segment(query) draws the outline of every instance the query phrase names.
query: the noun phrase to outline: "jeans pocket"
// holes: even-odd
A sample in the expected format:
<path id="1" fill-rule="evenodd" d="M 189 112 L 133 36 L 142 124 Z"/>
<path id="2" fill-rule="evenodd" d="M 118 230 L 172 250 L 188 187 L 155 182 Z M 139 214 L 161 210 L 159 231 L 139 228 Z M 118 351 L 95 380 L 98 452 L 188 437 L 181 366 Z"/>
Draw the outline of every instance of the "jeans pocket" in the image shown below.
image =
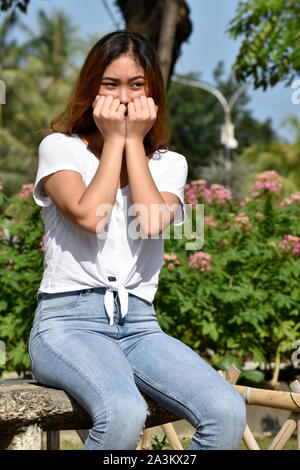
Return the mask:
<path id="1" fill-rule="evenodd" d="M 39 307 L 40 307 L 42 312 L 57 311 L 72 308 L 79 304 L 81 296 L 81 290 L 77 291 L 72 291 L 56 293 L 42 293 L 40 299 Z"/>

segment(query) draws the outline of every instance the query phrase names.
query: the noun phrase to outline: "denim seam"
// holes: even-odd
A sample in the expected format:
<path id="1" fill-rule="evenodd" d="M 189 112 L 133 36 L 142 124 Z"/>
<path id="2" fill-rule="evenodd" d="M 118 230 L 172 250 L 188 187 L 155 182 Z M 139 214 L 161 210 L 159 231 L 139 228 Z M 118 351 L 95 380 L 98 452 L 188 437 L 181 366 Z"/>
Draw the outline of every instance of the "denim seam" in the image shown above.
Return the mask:
<path id="1" fill-rule="evenodd" d="M 44 344 L 50 349 L 60 358 L 66 363 L 69 365 L 78 373 L 78 370 L 87 380 L 87 381 L 93 384 L 95 388 L 100 394 L 103 398 L 107 411 L 108 417 L 108 426 L 104 433 L 103 434 L 103 438 L 100 443 L 101 445 L 103 441 L 105 436 L 106 435 L 110 427 L 110 409 L 108 404 L 105 398 L 103 393 L 97 386 L 94 382 L 94 381 L 89 378 L 85 373 L 85 372 L 81 370 L 82 369 L 77 366 L 75 367 L 74 363 L 68 359 L 67 359 L 57 351 L 48 344 L 44 339 L 42 335 L 42 334 L 39 335 Z"/>
<path id="2" fill-rule="evenodd" d="M 156 383 L 151 381 L 138 371 L 134 368 L 133 367 L 133 371 L 135 375 L 136 375 L 148 385 L 156 389 L 166 396 L 170 397 L 170 398 L 174 399 L 189 410 L 195 417 L 198 422 L 202 424 L 202 418 L 201 418 L 197 416 L 197 412 L 194 408 L 189 402 L 187 405 L 183 398 L 169 393 L 166 393 L 160 385 Z"/>

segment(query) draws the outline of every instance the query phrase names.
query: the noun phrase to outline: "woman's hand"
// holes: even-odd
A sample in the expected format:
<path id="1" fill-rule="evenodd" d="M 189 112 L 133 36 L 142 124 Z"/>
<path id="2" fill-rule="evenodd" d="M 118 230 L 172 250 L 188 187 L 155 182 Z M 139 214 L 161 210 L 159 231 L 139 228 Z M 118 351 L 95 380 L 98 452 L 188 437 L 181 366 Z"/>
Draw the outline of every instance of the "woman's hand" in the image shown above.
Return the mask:
<path id="1" fill-rule="evenodd" d="M 141 96 L 141 97 L 135 99 L 127 105 L 128 114 L 126 118 L 126 140 L 139 140 L 143 141 L 145 136 L 150 130 L 154 124 L 156 120 L 158 107 L 155 103 L 152 97 Z"/>
<path id="2" fill-rule="evenodd" d="M 111 96 L 97 95 L 92 105 L 94 109 L 93 113 L 93 117 L 95 122 L 105 141 L 110 140 L 123 139 L 125 144 L 126 131 L 125 118 L 125 114 L 127 110 L 125 105 L 120 103 L 120 99 L 115 99 Z"/>

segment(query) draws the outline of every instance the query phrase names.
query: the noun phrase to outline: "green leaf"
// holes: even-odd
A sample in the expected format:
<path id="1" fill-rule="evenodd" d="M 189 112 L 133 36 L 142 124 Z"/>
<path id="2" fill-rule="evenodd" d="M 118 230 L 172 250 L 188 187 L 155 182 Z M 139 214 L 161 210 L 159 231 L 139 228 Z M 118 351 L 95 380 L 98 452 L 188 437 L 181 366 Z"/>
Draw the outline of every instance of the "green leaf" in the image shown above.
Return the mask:
<path id="1" fill-rule="evenodd" d="M 254 370 L 246 370 L 242 371 L 241 377 L 242 377 L 252 382 L 256 383 L 260 383 L 264 381 L 264 374 L 262 371 Z"/>

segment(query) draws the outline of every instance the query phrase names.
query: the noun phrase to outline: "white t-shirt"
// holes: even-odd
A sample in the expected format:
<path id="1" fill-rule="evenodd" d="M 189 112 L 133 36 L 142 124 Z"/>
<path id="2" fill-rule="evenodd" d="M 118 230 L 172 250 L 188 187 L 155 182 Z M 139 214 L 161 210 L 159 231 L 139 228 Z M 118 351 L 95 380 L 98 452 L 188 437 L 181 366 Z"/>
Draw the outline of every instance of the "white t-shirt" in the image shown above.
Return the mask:
<path id="1" fill-rule="evenodd" d="M 60 133 L 52 133 L 41 141 L 38 152 L 39 160 L 33 195 L 35 202 L 44 208 L 42 212 L 45 231 L 44 271 L 38 292 L 53 293 L 71 291 L 103 286 L 107 288 L 105 295 L 104 303 L 112 325 L 113 320 L 114 300 L 113 291 L 117 291 L 119 296 L 122 316 L 126 315 L 128 307 L 128 292 L 146 300 L 153 301 L 158 285 L 159 272 L 164 262 L 164 240 L 161 233 L 154 238 L 136 237 L 135 239 L 128 235 L 127 227 L 137 218 L 129 210 L 131 203 L 129 185 L 118 189 L 112 212 L 103 232 L 94 235 L 80 228 L 65 218 L 49 197 L 43 195 L 41 180 L 45 176 L 60 170 L 72 170 L 80 173 L 86 188 L 94 176 L 100 161 L 86 146 L 76 133 L 71 136 Z M 162 152 L 156 151 L 148 164 L 149 169 L 158 191 L 166 191 L 176 194 L 181 201 L 172 224 L 182 225 L 186 216 L 184 204 L 184 187 L 186 183 L 188 168 L 186 157 L 173 151 Z M 112 276 L 117 280 L 108 280 Z"/>

